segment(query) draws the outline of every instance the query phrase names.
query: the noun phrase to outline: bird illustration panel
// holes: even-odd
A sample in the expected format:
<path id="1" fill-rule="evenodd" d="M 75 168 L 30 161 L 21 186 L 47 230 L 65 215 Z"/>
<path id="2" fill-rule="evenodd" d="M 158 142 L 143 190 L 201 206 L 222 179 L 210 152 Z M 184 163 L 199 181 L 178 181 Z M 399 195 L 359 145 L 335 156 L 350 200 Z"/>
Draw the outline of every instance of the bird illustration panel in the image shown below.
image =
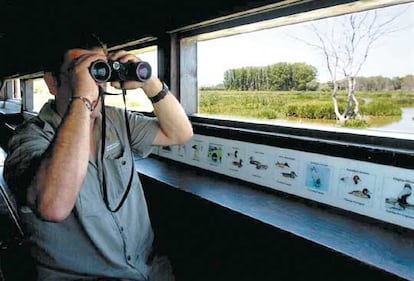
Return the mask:
<path id="1" fill-rule="evenodd" d="M 374 199 L 376 195 L 376 176 L 371 174 L 370 172 L 356 169 L 351 169 L 349 168 L 340 170 L 339 177 L 337 180 L 338 192 L 340 197 L 346 202 L 354 205 L 372 207 Z"/>
<path id="2" fill-rule="evenodd" d="M 330 185 L 329 187 L 330 181 L 331 167 L 326 164 L 322 163 L 314 162 L 308 162 L 306 166 L 305 182 L 305 186 L 311 191 L 321 194 L 325 194 L 329 191 Z"/>
<path id="3" fill-rule="evenodd" d="M 297 182 L 300 175 L 299 168 L 298 158 L 291 153 L 284 152 L 280 152 L 280 154 L 276 155 L 273 165 L 272 169 L 274 170 L 275 179 L 277 183 L 283 186 L 287 186 L 289 187 L 296 182 Z"/>
<path id="4" fill-rule="evenodd" d="M 222 164 L 223 158 L 223 145 L 221 144 L 213 143 L 209 143 L 208 150 L 208 156 L 207 154 L 208 162 L 209 164 L 215 166 L 219 166 Z"/>
<path id="5" fill-rule="evenodd" d="M 191 159 L 195 161 L 203 161 L 204 159 L 205 147 L 204 147 L 205 145 L 203 140 L 195 139 L 194 139 L 191 144 L 191 155 L 192 155 Z"/>
<path id="6" fill-rule="evenodd" d="M 245 169 L 247 163 L 245 155 L 245 150 L 243 146 L 237 145 L 229 145 L 224 154 L 224 159 L 225 157 L 229 171 L 233 173 L 237 173 L 241 170 Z"/>
<path id="7" fill-rule="evenodd" d="M 247 165 L 251 176 L 255 178 L 262 178 L 266 177 L 270 164 L 270 159 L 269 154 L 264 151 L 254 150 L 253 150 L 248 154 Z"/>
<path id="8" fill-rule="evenodd" d="M 402 178 L 398 177 L 386 177 L 382 186 L 383 194 L 382 202 L 385 209 L 388 213 L 405 217 L 405 218 L 414 219 L 414 196 L 412 193 L 412 189 L 414 186 L 414 181 L 411 179 Z"/>

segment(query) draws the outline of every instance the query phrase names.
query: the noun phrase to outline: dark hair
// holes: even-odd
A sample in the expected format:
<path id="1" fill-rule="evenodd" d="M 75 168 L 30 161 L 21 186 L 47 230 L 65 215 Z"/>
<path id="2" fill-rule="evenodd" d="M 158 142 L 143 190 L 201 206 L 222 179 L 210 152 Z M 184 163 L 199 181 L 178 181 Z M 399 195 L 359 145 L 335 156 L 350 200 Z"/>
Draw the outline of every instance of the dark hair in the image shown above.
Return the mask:
<path id="1" fill-rule="evenodd" d="M 56 80 L 59 86 L 60 84 L 60 80 L 59 76 L 61 67 L 64 61 L 65 55 L 68 50 L 77 48 L 89 50 L 97 48 L 102 48 L 106 52 L 107 47 L 96 34 L 92 33 L 85 33 L 85 34 L 73 36 L 67 36 L 62 40 L 60 40 L 58 45 L 49 52 L 50 56 L 49 61 L 47 65 L 44 69 L 44 71 L 50 71 Z"/>

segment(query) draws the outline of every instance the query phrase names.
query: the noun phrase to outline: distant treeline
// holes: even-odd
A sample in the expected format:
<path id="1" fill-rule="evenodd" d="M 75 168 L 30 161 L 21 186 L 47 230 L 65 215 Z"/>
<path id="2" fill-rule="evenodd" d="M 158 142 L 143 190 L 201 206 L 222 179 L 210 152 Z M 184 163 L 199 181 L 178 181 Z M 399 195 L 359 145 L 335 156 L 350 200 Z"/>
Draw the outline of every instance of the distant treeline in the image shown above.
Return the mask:
<path id="1" fill-rule="evenodd" d="M 396 77 L 390 78 L 381 76 L 363 77 L 357 77 L 356 84 L 356 90 L 359 91 L 382 91 L 380 92 L 397 90 L 408 91 L 414 91 L 414 75 L 407 75 L 403 77 Z M 341 81 L 340 86 L 342 89 L 346 89 L 346 81 Z"/>
<path id="2" fill-rule="evenodd" d="M 235 69 L 231 69 L 224 72 L 224 86 L 226 90 L 269 90 L 276 91 L 299 90 L 299 91 L 306 90 L 309 83 L 315 80 L 317 72 L 315 67 L 304 63 L 278 63 L 263 67 L 246 67 Z"/>
<path id="3" fill-rule="evenodd" d="M 278 63 L 262 67 L 246 67 L 226 70 L 224 74 L 223 86 L 225 90 L 252 91 L 290 91 L 294 90 L 299 91 L 331 91 L 333 83 L 329 82 L 325 83 L 320 83 L 316 81 L 317 71 L 314 66 L 304 63 Z M 405 75 L 407 76 L 390 78 L 380 76 L 366 77 L 357 77 L 356 86 L 356 91 L 391 91 L 395 90 L 414 91 L 414 75 Z M 339 83 L 339 89 L 347 89 L 347 81 L 342 79 Z"/>

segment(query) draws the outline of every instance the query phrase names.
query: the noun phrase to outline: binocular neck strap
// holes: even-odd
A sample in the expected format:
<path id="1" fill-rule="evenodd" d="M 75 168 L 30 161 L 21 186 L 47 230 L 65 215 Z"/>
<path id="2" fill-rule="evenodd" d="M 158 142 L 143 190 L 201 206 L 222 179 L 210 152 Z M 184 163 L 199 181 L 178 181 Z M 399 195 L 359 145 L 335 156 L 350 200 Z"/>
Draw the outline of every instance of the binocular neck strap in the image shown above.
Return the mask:
<path id="1" fill-rule="evenodd" d="M 103 199 L 105 203 L 107 209 L 111 212 L 117 212 L 123 205 L 128 195 L 132 185 L 132 181 L 134 173 L 135 168 L 134 167 L 134 163 L 132 163 L 131 168 L 130 176 L 127 187 L 120 201 L 114 210 L 110 207 L 110 203 L 108 197 L 108 193 L 104 168 L 104 160 L 106 137 L 106 117 L 104 97 L 106 93 L 100 94 L 101 98 L 102 107 L 101 112 L 102 110 L 102 134 L 101 153 L 101 157 L 102 185 Z M 127 131 L 128 143 L 131 144 L 131 133 L 128 118 L 126 103 L 126 89 L 124 88 L 122 82 L 122 91 L 124 106 L 124 113 L 126 129 Z M 133 160 L 133 154 L 132 157 Z"/>

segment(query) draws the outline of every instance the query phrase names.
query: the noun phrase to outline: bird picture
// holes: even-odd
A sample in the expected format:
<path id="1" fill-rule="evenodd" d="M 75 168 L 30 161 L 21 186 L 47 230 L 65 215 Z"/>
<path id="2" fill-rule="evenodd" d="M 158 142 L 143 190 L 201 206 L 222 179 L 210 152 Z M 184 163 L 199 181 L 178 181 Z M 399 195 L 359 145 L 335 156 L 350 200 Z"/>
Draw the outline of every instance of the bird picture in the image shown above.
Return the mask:
<path id="1" fill-rule="evenodd" d="M 348 193 L 349 194 L 357 197 L 369 199 L 371 198 L 371 194 L 372 194 L 369 190 L 368 188 L 364 188 L 361 190 L 354 190 Z"/>

